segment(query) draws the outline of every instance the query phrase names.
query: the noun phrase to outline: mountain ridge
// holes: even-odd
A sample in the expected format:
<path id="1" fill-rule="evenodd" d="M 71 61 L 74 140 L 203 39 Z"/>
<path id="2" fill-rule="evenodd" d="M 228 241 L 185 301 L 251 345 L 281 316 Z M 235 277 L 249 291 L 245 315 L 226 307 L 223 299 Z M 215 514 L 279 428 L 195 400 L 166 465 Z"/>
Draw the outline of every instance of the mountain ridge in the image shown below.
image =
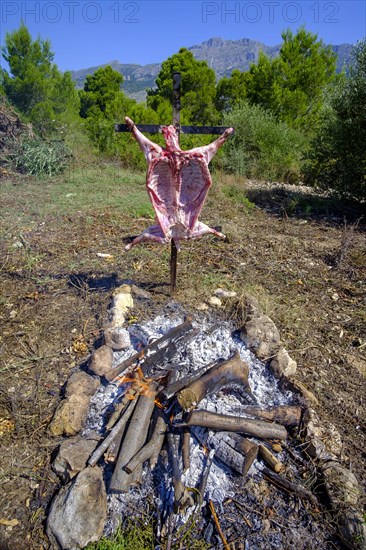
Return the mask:
<path id="1" fill-rule="evenodd" d="M 261 42 L 247 38 L 232 40 L 219 37 L 213 37 L 201 43 L 186 48 L 200 61 L 206 61 L 215 72 L 218 80 L 225 76 L 230 76 L 233 70 L 247 71 L 252 63 L 257 63 L 259 52 L 262 51 L 272 58 L 278 55 L 281 45 L 269 46 Z M 161 68 L 161 62 L 144 65 L 126 63 L 122 64 L 117 60 L 113 60 L 104 64 L 74 71 L 70 71 L 73 79 L 78 87 L 82 88 L 87 75 L 92 74 L 99 68 L 109 65 L 115 70 L 121 73 L 124 78 L 122 89 L 129 96 L 139 101 L 143 101 L 146 97 L 146 89 L 155 87 L 155 80 Z M 330 45 L 337 56 L 337 73 L 350 64 L 352 45 L 347 43 L 335 45 Z"/>

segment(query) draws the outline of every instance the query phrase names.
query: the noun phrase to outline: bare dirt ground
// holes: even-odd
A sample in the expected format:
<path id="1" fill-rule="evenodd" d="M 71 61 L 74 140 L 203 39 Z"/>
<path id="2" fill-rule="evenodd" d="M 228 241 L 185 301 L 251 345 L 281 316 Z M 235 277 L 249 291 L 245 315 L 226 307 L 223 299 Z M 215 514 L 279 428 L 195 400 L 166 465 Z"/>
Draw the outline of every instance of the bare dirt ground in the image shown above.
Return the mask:
<path id="1" fill-rule="evenodd" d="M 137 247 L 127 254 L 123 252 L 122 236 L 140 233 L 150 222 L 118 212 L 118 208 L 101 207 L 87 211 L 34 215 L 27 205 L 32 201 L 42 201 L 42 194 L 34 198 L 33 182 L 19 177 L 2 188 L 0 300 L 1 337 L 0 392 L 0 440 L 1 452 L 0 491 L 0 548 L 14 550 L 21 548 L 49 548 L 43 531 L 46 509 L 57 486 L 57 479 L 50 469 L 51 454 L 58 442 L 47 435 L 47 428 L 60 397 L 63 385 L 74 367 L 86 360 L 104 326 L 113 289 L 127 279 L 151 293 L 149 308 L 140 304 L 133 313 L 136 319 L 148 317 L 170 300 L 169 291 L 168 252 L 165 248 L 147 245 Z M 246 195 L 254 205 L 232 199 L 222 191 L 222 186 L 239 185 L 227 176 L 212 192 L 201 217 L 208 224 L 221 225 L 230 240 L 223 242 L 208 237 L 185 245 L 179 259 L 177 299 L 190 311 L 219 287 L 236 290 L 239 297 L 228 304 L 224 314 L 241 322 L 243 297 L 248 293 L 257 297 L 262 308 L 277 324 L 286 347 L 298 364 L 298 377 L 319 399 L 318 416 L 332 422 L 340 431 L 344 444 L 344 464 L 354 472 L 361 485 L 366 479 L 366 248 L 364 219 L 355 224 L 361 213 L 316 197 L 304 191 L 273 185 L 245 182 Z M 110 253 L 112 258 L 99 258 L 96 253 Z M 28 211 L 24 219 L 14 213 Z M 57 185 L 57 179 L 46 186 Z"/>

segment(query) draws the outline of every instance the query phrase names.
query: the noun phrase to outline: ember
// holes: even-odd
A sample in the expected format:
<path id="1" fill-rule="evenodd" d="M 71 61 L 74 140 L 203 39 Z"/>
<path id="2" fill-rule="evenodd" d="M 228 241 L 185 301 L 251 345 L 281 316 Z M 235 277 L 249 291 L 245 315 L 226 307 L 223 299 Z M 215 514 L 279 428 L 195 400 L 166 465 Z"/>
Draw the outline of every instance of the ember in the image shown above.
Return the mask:
<path id="1" fill-rule="evenodd" d="M 130 325 L 129 330 L 133 344 L 127 350 L 114 352 L 112 367 L 107 373 L 106 381 L 93 397 L 83 437 L 90 438 L 97 433 L 100 441 L 88 461 L 89 468 L 103 467 L 107 488 L 108 516 L 104 531 L 108 536 L 135 510 L 149 512 L 155 507 L 157 518 L 157 540 L 173 539 L 189 518 L 196 517 L 197 525 L 211 545 L 224 544 L 245 537 L 260 548 L 279 548 L 285 540 L 292 540 L 295 547 L 305 537 L 310 542 L 316 532 L 318 548 L 326 548 L 327 532 L 305 509 L 316 505 L 315 496 L 300 482 L 305 474 L 312 480 L 311 462 L 309 468 L 291 441 L 282 446 L 277 442 L 287 440 L 288 429 L 298 431 L 301 418 L 301 407 L 295 394 L 281 390 L 277 381 L 262 363 L 250 353 L 232 325 L 226 322 L 214 323 L 205 317 L 194 320 L 187 318 L 178 310 L 176 314 L 164 315 L 139 325 Z M 300 507 L 297 511 L 290 508 L 288 493 L 294 495 L 292 503 Z M 307 535 L 304 525 L 310 521 L 312 526 Z M 275 508 L 276 512 L 267 513 L 267 506 Z M 233 513 L 235 525 L 227 519 Z M 240 519 L 244 513 L 245 527 Z"/>

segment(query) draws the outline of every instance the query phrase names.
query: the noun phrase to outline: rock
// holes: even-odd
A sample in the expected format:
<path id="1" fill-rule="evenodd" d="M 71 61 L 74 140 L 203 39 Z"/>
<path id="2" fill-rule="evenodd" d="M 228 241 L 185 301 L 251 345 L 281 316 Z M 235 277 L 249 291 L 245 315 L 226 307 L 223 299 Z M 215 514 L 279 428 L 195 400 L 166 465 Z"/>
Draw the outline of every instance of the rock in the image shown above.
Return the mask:
<path id="1" fill-rule="evenodd" d="M 270 363 L 270 369 L 274 376 L 279 379 L 283 377 L 290 377 L 295 375 L 297 369 L 297 365 L 296 361 L 291 358 L 285 348 L 281 348 L 276 355 L 274 359 Z"/>
<path id="2" fill-rule="evenodd" d="M 219 288 L 214 291 L 214 295 L 218 297 L 219 298 L 232 298 L 237 296 L 237 293 L 234 291 L 230 291 L 223 289 Z"/>
<path id="3" fill-rule="evenodd" d="M 360 512 L 361 506 L 359 503 L 361 492 L 357 479 L 351 471 L 345 468 L 335 461 L 330 461 L 322 465 L 322 470 L 326 489 L 332 509 L 337 515 L 336 517 L 339 530 L 343 540 L 341 541 L 349 548 L 366 548 L 366 525 Z"/>
<path id="4" fill-rule="evenodd" d="M 218 298 L 215 296 L 211 296 L 208 301 L 211 306 L 217 307 L 221 307 L 222 305 L 222 301 Z"/>
<path id="5" fill-rule="evenodd" d="M 68 549 L 79 547 L 84 548 L 88 543 L 98 541 L 102 535 L 107 516 L 107 500 L 102 471 L 99 467 L 88 467 L 80 472 L 70 483 L 61 489 L 52 502 L 47 520 L 46 532 L 54 548 Z"/>
<path id="6" fill-rule="evenodd" d="M 307 437 L 306 435 L 307 444 L 304 448 L 305 452 L 312 458 L 317 458 L 324 461 L 335 460 L 342 457 L 343 447 L 341 437 L 337 429 L 330 423 L 325 420 L 321 421 L 315 411 L 310 407 L 305 411 L 304 420 L 306 427 Z"/>
<path id="7" fill-rule="evenodd" d="M 260 317 L 262 314 L 257 299 L 252 296 L 246 296 L 245 301 L 245 311 L 247 320 L 257 317 Z"/>
<path id="8" fill-rule="evenodd" d="M 353 507 L 357 506 L 360 494 L 360 489 L 355 475 L 349 470 L 345 468 L 335 461 L 331 461 L 323 464 L 322 467 L 326 489 L 333 509 L 335 510 L 344 505 Z"/>
<path id="9" fill-rule="evenodd" d="M 99 376 L 103 376 L 104 375 L 111 370 L 113 361 L 113 351 L 108 345 L 104 345 L 99 348 L 93 352 L 88 369 Z"/>
<path id="10" fill-rule="evenodd" d="M 204 303 L 205 302 L 201 302 L 195 306 L 198 311 L 207 311 L 209 308 L 208 304 Z"/>
<path id="11" fill-rule="evenodd" d="M 141 299 L 149 300 L 152 297 L 150 293 L 144 290 L 136 285 L 131 285 L 131 290 L 134 295 Z"/>
<path id="12" fill-rule="evenodd" d="M 88 460 L 90 456 L 100 441 L 96 438 L 81 438 L 80 435 L 63 441 L 59 449 L 56 457 L 51 467 L 64 483 L 68 483 L 78 472 L 85 468 Z"/>
<path id="13" fill-rule="evenodd" d="M 104 336 L 105 344 L 111 348 L 116 351 L 120 351 L 128 348 L 131 344 L 130 336 L 129 332 L 125 329 L 120 327 L 114 328 L 107 328 L 104 332 Z"/>
<path id="14" fill-rule="evenodd" d="M 49 426 L 49 433 L 54 436 L 59 436 L 63 435 L 70 436 L 76 435 L 84 426 L 88 413 L 90 401 L 90 396 L 82 394 L 79 395 L 75 393 L 71 395 L 62 401 L 56 410 L 53 418 Z"/>
<path id="15" fill-rule="evenodd" d="M 279 332 L 273 321 L 266 315 L 261 315 L 257 317 L 250 318 L 245 324 L 241 331 L 240 336 L 252 352 L 261 360 L 265 360 L 277 354 L 281 344 Z"/>
<path id="16" fill-rule="evenodd" d="M 117 327 L 122 327 L 125 322 L 125 316 L 129 308 L 133 308 L 133 300 L 131 292 L 131 287 L 128 285 L 123 285 L 115 290 L 110 313 L 110 327 L 114 328 Z"/>
<path id="17" fill-rule="evenodd" d="M 66 385 L 65 393 L 66 397 L 72 396 L 73 394 L 88 396 L 93 396 L 100 383 L 98 379 L 92 376 L 81 370 L 76 370 L 70 377 Z"/>

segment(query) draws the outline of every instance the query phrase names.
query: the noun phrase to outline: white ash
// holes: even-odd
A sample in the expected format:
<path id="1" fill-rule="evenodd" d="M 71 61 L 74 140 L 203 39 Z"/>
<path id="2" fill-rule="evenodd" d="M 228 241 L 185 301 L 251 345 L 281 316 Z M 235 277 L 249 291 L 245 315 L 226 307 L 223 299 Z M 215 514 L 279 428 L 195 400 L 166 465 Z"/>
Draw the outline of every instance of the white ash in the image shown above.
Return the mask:
<path id="1" fill-rule="evenodd" d="M 292 399 L 291 392 L 281 392 L 277 381 L 261 362 L 249 351 L 229 323 L 221 321 L 219 325 L 203 315 L 198 321 L 192 322 L 194 328 L 198 328 L 199 332 L 191 341 L 180 348 L 171 363 L 179 372 L 179 378 L 220 360 L 228 360 L 237 349 L 242 359 L 248 363 L 250 386 L 259 406 L 266 407 L 288 404 Z M 172 488 L 169 464 L 163 464 L 163 460 L 159 458 L 159 463 L 152 474 L 145 468 L 142 486 L 131 488 L 128 494 L 109 496 L 109 512 L 110 520 L 106 528 L 107 535 L 113 531 L 121 517 L 131 514 L 131 509 L 141 510 L 142 503 L 151 502 L 152 494 L 160 509 L 171 507 L 174 499 Z M 156 339 L 161 337 L 173 328 L 183 322 L 183 315 L 175 314 L 163 315 L 142 323 L 132 325 L 128 328 L 132 345 L 126 350 L 114 353 L 113 366 L 123 361 Z M 92 398 L 90 410 L 84 434 L 88 435 L 92 431 L 103 434 L 107 415 L 113 407 L 113 403 L 123 395 L 127 387 L 114 382 L 100 388 Z M 219 505 L 226 497 L 234 495 L 233 472 L 219 461 L 214 460 L 208 477 L 205 498 L 210 499 Z M 235 395 L 224 389 L 216 394 L 208 396 L 200 403 L 199 408 L 224 414 L 240 415 L 244 410 L 243 396 Z M 204 451 L 196 439 L 192 436 L 190 450 L 191 466 L 181 479 L 187 487 L 195 487 L 199 483 L 206 460 Z M 183 520 L 188 518 L 192 509 L 185 514 Z M 252 402 L 248 399 L 247 404 Z"/>

